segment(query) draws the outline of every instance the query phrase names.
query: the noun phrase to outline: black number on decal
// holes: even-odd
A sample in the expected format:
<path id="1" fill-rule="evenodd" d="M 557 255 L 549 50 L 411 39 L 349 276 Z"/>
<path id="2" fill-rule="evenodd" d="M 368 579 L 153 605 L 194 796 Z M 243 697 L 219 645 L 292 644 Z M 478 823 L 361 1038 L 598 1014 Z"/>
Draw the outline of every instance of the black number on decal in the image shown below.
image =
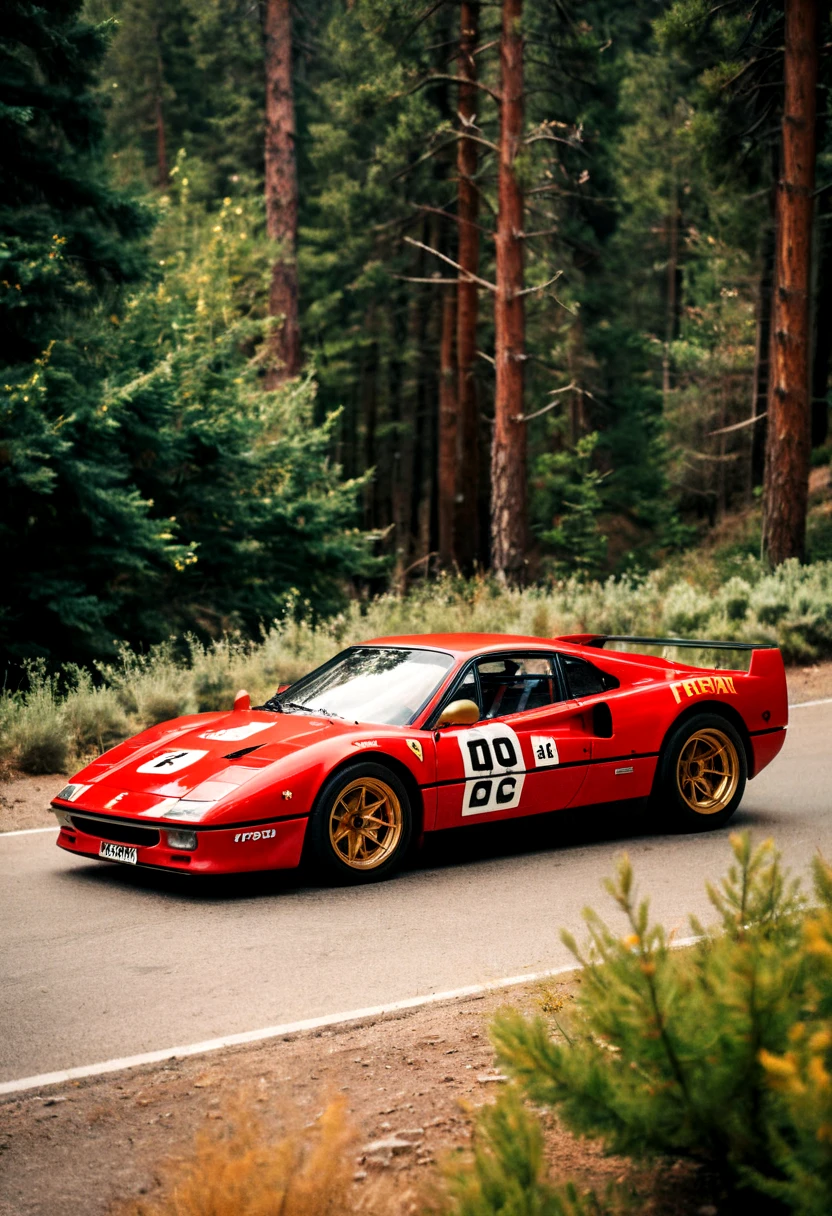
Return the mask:
<path id="1" fill-rule="evenodd" d="M 484 807 L 488 805 L 490 801 L 492 786 L 493 782 L 489 779 L 475 781 L 471 788 L 468 801 L 469 807 Z"/>
<path id="2" fill-rule="evenodd" d="M 471 764 L 473 770 L 478 772 L 491 770 L 493 766 L 490 750 L 487 740 L 483 739 L 475 739 L 467 741 Z"/>
<path id="3" fill-rule="evenodd" d="M 515 748 L 513 743 L 509 738 L 503 737 L 497 737 L 493 743 L 494 753 L 498 762 L 502 767 L 507 768 L 516 766 L 517 762 L 517 757 Z"/>
<path id="4" fill-rule="evenodd" d="M 503 805 L 511 802 L 514 796 L 516 785 L 516 778 L 512 777 L 506 777 L 499 781 L 496 791 L 495 800 L 498 805 Z"/>

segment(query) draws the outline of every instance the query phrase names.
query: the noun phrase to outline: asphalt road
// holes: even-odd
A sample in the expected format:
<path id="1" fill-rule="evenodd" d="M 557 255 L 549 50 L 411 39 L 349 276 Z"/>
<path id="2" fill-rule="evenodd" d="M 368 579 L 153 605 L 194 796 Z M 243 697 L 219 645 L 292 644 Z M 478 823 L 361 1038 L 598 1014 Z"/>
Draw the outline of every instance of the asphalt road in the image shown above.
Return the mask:
<path id="1" fill-rule="evenodd" d="M 435 839 L 410 870 L 390 882 L 359 889 L 318 889 L 291 875 L 199 884 L 74 858 L 56 849 L 51 833 L 0 837 L 0 1082 L 312 1017 L 357 1009 L 564 964 L 572 959 L 558 937 L 563 926 L 580 933 L 582 907 L 591 902 L 615 924 L 615 912 L 599 886 L 625 847 L 634 861 L 640 893 L 649 895 L 655 916 L 685 932 L 689 912 L 709 921 L 704 882 L 722 874 L 729 859 L 728 831 L 681 837 L 655 833 L 637 806 L 621 805 L 506 825 L 479 826 Z M 758 839 L 773 835 L 793 869 L 804 874 L 816 849 L 832 856 L 832 703 L 794 710 L 786 746 L 775 763 L 751 784 L 732 826 L 750 828 Z"/>

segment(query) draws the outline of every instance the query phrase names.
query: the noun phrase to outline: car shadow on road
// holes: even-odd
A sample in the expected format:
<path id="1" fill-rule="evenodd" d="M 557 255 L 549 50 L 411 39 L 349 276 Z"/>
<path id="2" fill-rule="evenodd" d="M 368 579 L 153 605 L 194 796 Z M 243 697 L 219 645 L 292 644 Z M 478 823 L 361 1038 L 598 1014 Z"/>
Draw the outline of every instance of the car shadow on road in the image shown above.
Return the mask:
<path id="1" fill-rule="evenodd" d="M 427 835 L 421 848 L 413 851 L 403 873 L 415 877 L 488 861 L 507 861 L 526 855 L 559 854 L 596 845 L 667 839 L 669 834 L 660 816 L 640 800 L 566 810 L 495 823 L 470 825 Z M 92 861 L 61 872 L 61 879 L 93 888 L 153 893 L 176 901 L 216 903 L 257 900 L 276 896 L 321 895 L 329 889 L 306 864 L 297 870 L 261 872 L 222 876 L 199 876 Z M 768 830 L 777 825 L 778 817 L 769 811 L 742 808 L 728 827 L 715 834 L 726 837 L 730 830 L 747 828 Z"/>

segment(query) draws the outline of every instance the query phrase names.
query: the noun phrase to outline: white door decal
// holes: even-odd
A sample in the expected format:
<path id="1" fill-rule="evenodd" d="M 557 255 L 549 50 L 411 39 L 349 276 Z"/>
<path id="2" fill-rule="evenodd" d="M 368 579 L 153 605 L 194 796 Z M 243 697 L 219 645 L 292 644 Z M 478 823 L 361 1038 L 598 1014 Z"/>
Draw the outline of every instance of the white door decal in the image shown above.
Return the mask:
<path id="1" fill-rule="evenodd" d="M 512 809 L 519 804 L 525 778 L 522 750 L 518 736 L 509 726 L 499 723 L 481 725 L 457 734 L 466 777 L 462 811 L 462 816 Z"/>
<path id="2" fill-rule="evenodd" d="M 559 757 L 556 743 L 553 737 L 531 735 L 530 740 L 535 766 L 540 767 L 554 766 L 559 764 Z"/>
<path id="3" fill-rule="evenodd" d="M 138 767 L 137 772 L 142 773 L 151 773 L 168 774 L 177 772 L 189 767 L 209 753 L 205 750 L 180 750 L 178 751 L 167 751 Z"/>

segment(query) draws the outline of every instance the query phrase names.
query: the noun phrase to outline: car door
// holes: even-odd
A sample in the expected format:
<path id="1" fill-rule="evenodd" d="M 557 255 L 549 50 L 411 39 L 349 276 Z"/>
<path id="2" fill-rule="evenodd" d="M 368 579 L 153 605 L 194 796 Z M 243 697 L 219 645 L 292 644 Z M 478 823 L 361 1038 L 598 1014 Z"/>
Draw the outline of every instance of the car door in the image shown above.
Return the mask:
<path id="1" fill-rule="evenodd" d="M 621 688 L 617 677 L 584 658 L 560 652 L 558 660 L 566 690 L 583 712 L 588 728 L 592 730 L 590 772 L 577 800 L 580 805 L 648 797 L 652 789 L 659 752 L 645 746 L 644 739 L 654 737 L 652 726 L 645 732 L 645 717 L 651 714 L 650 705 L 644 701 L 644 687 L 655 687 L 654 681 L 648 680 L 645 685 Z"/>
<path id="2" fill-rule="evenodd" d="M 470 823 L 530 815 L 564 808 L 573 800 L 585 778 L 590 754 L 590 742 L 583 719 L 574 701 L 565 699 L 563 682 L 552 654 L 526 651 L 484 656 L 472 662 L 444 701 L 473 699 L 480 709 L 481 721 L 469 726 L 444 726 L 435 731 L 437 764 L 437 828 L 448 828 Z"/>

